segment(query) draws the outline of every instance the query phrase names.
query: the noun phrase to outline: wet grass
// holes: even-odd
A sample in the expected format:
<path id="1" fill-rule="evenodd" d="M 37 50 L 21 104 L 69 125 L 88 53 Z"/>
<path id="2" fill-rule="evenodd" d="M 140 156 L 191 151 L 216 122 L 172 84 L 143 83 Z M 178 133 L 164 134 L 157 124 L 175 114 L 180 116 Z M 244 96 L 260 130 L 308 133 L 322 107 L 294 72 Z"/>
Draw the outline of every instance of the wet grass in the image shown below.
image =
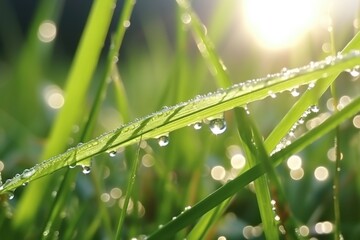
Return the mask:
<path id="1" fill-rule="evenodd" d="M 149 49 L 141 48 L 146 54 L 135 48 L 135 44 L 120 51 L 136 5 L 132 0 L 124 1 L 120 15 L 113 15 L 115 0 L 98 1 L 94 2 L 75 55 L 62 85 L 65 103 L 56 113 L 41 102 L 37 91 L 22 91 L 46 83 L 38 80 L 48 75 L 42 65 L 56 56 L 52 47 L 39 41 L 36 30 L 44 19 L 51 19 L 56 23 L 62 11 L 62 7 L 43 1 L 39 6 L 28 37 L 18 58 L 12 61 L 2 77 L 6 84 L 1 86 L 0 132 L 2 144 L 0 159 L 4 163 L 3 180 L 0 190 L 2 207 L 0 213 L 0 234 L 11 239 L 18 237 L 25 239 L 144 239 L 241 239 L 245 238 L 292 239 L 333 236 L 338 239 L 341 234 L 350 239 L 359 236 L 356 210 L 348 215 L 349 205 L 359 199 L 357 171 L 354 167 L 359 154 L 356 115 L 360 110 L 360 100 L 356 80 L 348 72 L 360 66 L 360 35 L 356 34 L 336 57 L 319 57 L 307 65 L 254 77 L 250 80 L 233 79 L 234 73 L 226 67 L 227 58 L 216 48 L 231 20 L 226 14 L 232 7 L 227 3 L 218 3 L 207 29 L 189 1 L 179 1 L 173 7 L 176 14 L 174 27 L 175 43 L 167 37 L 159 22 L 143 22 L 144 26 L 150 26 L 143 32 Z M 336 111 L 329 111 L 327 106 L 330 86 L 336 89 L 341 107 Z M 105 58 L 100 58 L 111 19 L 116 23 Z M 288 168 L 288 159 L 295 155 L 302 159 L 297 174 Z M 312 177 L 318 166 L 327 168 L 329 176 L 322 181 Z M 335 138 L 338 139 L 334 163 L 327 159 Z M 22 89 L 18 98 L 11 98 L 16 89 Z M 352 100 L 344 103 L 345 96 L 351 95 Z M 352 89 L 342 88 L 344 80 Z M 337 191 L 332 193 L 333 180 Z M 252 69 L 260 67 L 253 63 Z"/>

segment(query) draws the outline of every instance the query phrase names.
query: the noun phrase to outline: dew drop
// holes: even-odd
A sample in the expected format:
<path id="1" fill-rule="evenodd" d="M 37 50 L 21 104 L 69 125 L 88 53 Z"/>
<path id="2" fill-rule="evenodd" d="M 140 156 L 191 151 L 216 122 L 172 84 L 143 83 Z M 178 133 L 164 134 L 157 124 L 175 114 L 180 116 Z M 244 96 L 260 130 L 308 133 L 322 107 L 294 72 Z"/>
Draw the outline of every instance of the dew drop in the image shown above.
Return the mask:
<path id="1" fill-rule="evenodd" d="M 270 91 L 268 93 L 271 98 L 276 98 L 276 94 L 274 92 Z"/>
<path id="2" fill-rule="evenodd" d="M 29 178 L 35 173 L 35 169 L 31 168 L 29 169 L 25 169 L 21 176 L 21 178 L 25 179 L 28 178 Z"/>
<path id="3" fill-rule="evenodd" d="M 301 124 L 299 125 L 304 124 L 305 121 L 303 117 L 302 117 L 298 120 L 298 124 Z"/>
<path id="4" fill-rule="evenodd" d="M 194 122 L 193 128 L 196 130 L 198 130 L 202 128 L 202 123 L 200 122 L 196 122 L 195 124 Z"/>
<path id="5" fill-rule="evenodd" d="M 190 15 L 191 14 L 185 13 L 183 15 L 182 13 L 181 19 L 184 24 L 189 24 L 190 23 L 192 19 Z"/>
<path id="6" fill-rule="evenodd" d="M 226 125 L 226 121 L 222 118 L 215 118 L 217 119 L 212 119 L 209 124 L 210 129 L 212 133 L 216 135 L 221 134 L 224 132 L 225 132 L 227 126 Z"/>
<path id="7" fill-rule="evenodd" d="M 309 82 L 308 89 L 309 90 L 310 90 L 315 87 L 315 82 L 311 82 L 310 84 Z"/>
<path id="8" fill-rule="evenodd" d="M 82 166 L 83 170 L 82 169 L 83 174 L 89 174 L 91 171 L 91 167 L 89 166 L 84 166 L 86 165 Z"/>
<path id="9" fill-rule="evenodd" d="M 117 153 L 116 151 L 112 151 L 110 152 L 109 153 L 110 158 L 111 157 L 115 157 Z"/>
<path id="10" fill-rule="evenodd" d="M 315 113 L 319 112 L 320 108 L 319 110 L 318 106 L 314 105 L 310 107 L 311 111 Z"/>
<path id="11" fill-rule="evenodd" d="M 168 145 L 169 143 L 169 139 L 168 135 L 162 135 L 164 136 L 160 136 L 158 139 L 158 143 L 160 147 L 163 147 Z"/>
<path id="12" fill-rule="evenodd" d="M 296 97 L 300 95 L 300 94 L 297 88 L 293 88 L 291 91 L 291 95 L 294 97 Z"/>
<path id="13" fill-rule="evenodd" d="M 70 164 L 69 167 L 71 169 L 75 168 L 77 165 L 75 164 Z"/>
<path id="14" fill-rule="evenodd" d="M 15 193 L 11 192 L 6 193 L 8 194 L 8 199 L 10 200 L 14 199 L 14 194 Z"/>

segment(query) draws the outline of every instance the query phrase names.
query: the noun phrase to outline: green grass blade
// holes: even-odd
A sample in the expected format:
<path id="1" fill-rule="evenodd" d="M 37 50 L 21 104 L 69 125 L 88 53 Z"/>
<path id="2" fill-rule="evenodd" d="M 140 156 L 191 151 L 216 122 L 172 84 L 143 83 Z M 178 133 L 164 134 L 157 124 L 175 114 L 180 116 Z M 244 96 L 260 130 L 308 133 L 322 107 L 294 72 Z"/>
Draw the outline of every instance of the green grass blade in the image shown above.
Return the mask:
<path id="1" fill-rule="evenodd" d="M 175 219 L 167 223 L 160 229 L 151 234 L 148 238 L 149 240 L 154 239 L 171 239 L 176 233 L 176 232 L 193 223 L 199 218 L 228 198 L 232 196 L 244 187 L 265 173 L 265 168 L 261 165 L 258 164 L 238 177 L 222 186 L 207 197 L 195 205 L 189 210 L 181 214 Z M 360 111 L 360 98 L 356 98 L 356 99 L 340 111 L 330 117 L 321 124 L 293 142 L 285 148 L 274 154 L 270 157 L 270 161 L 275 165 L 277 165 L 293 154 L 303 149 L 307 146 L 311 144 L 316 140 L 332 130 L 337 126 Z"/>
<path id="2" fill-rule="evenodd" d="M 268 182 L 268 176 L 273 179 L 271 180 L 277 181 L 273 166 L 269 160 L 265 150 L 260 139 L 262 138 L 259 134 L 250 118 L 244 109 L 234 108 L 236 118 L 237 120 L 238 132 L 240 136 L 242 148 L 243 148 L 250 167 L 251 168 L 259 164 L 263 165 L 268 175 L 263 175 L 254 181 L 256 196 L 259 208 L 263 226 L 264 233 L 267 239 L 279 239 L 278 231 L 272 204 L 271 203 L 270 188 Z"/>
<path id="3" fill-rule="evenodd" d="M 284 91 L 293 87 L 303 85 L 320 78 L 325 74 L 336 74 L 344 70 L 360 64 L 360 53 L 356 52 L 352 53 L 323 61 L 315 63 L 315 67 L 311 66 L 307 66 L 289 71 L 294 75 L 285 79 L 283 74 L 278 74 L 259 80 L 254 80 L 235 85 L 225 90 L 222 89 L 216 92 L 181 103 L 172 107 L 165 108 L 160 111 L 143 118 L 122 126 L 97 138 L 90 141 L 59 155 L 38 164 L 32 168 L 26 170 L 21 174 L 7 180 L 0 188 L 0 193 L 7 191 L 13 190 L 25 183 L 49 174 L 63 167 L 72 165 L 82 160 L 99 154 L 106 151 L 111 151 L 121 146 L 125 146 L 138 142 L 141 136 L 144 140 L 156 137 L 186 126 L 195 122 L 215 115 L 231 109 L 237 106 L 242 106 L 254 101 L 260 100 L 268 96 L 269 91 L 276 93 Z"/>
<path id="4" fill-rule="evenodd" d="M 67 140 L 71 133 L 73 125 L 77 122 L 80 116 L 84 99 L 88 89 L 89 84 L 97 64 L 110 22 L 113 11 L 114 0 L 99 0 L 94 3 L 77 52 L 71 69 L 69 75 L 65 92 L 65 104 L 59 113 L 50 135 L 49 140 L 41 158 L 45 159 L 55 154 L 62 152 L 66 147 Z M 25 226 L 26 224 L 30 223 L 44 198 L 44 195 L 48 188 L 51 178 L 47 178 L 34 184 L 29 185 L 22 197 L 17 207 L 13 222 L 15 227 Z"/>
<path id="5" fill-rule="evenodd" d="M 122 229 L 124 221 L 126 216 L 129 203 L 133 190 L 135 183 L 139 165 L 140 163 L 140 147 L 141 139 L 138 146 L 137 153 L 133 162 L 132 161 L 132 166 L 131 171 L 129 175 L 129 179 L 128 184 L 126 191 L 124 203 L 119 219 L 116 232 L 115 239 L 121 239 L 122 235 Z"/>

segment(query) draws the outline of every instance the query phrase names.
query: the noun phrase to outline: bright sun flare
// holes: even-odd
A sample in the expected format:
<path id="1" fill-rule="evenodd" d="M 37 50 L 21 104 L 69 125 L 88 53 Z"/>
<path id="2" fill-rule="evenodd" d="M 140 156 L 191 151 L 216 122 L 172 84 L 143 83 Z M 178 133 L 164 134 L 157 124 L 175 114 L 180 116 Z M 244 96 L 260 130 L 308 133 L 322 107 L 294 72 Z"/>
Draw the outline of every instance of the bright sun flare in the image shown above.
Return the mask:
<path id="1" fill-rule="evenodd" d="M 286 48 L 292 46 L 298 42 L 301 38 L 318 19 L 321 14 L 321 0 L 244 0 L 243 9 L 247 23 L 247 26 L 258 42 L 265 48 L 272 49 Z"/>

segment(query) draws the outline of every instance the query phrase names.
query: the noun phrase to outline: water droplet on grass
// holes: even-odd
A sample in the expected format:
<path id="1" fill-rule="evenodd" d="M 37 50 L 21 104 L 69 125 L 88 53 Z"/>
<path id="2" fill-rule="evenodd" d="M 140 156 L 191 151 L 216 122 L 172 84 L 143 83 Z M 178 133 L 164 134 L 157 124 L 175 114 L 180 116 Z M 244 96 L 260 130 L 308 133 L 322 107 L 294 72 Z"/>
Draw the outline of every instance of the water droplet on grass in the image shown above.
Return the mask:
<path id="1" fill-rule="evenodd" d="M 347 70 L 349 72 L 351 76 L 355 78 L 359 76 L 360 74 L 360 70 L 359 72 L 360 68 L 358 67 L 354 67 L 354 68 Z"/>
<path id="2" fill-rule="evenodd" d="M 109 153 L 110 158 L 111 157 L 115 157 L 117 153 L 116 151 L 112 151 L 110 152 Z"/>
<path id="3" fill-rule="evenodd" d="M 293 88 L 291 91 L 291 95 L 294 97 L 296 97 L 300 95 L 300 94 L 297 88 Z"/>
<path id="4" fill-rule="evenodd" d="M 77 165 L 74 163 L 73 163 L 69 165 L 69 168 L 72 169 L 76 167 Z"/>
<path id="5" fill-rule="evenodd" d="M 83 174 L 89 174 L 91 171 L 91 167 L 89 166 L 84 166 L 86 165 L 82 166 L 83 170 L 82 169 Z"/>
<path id="6" fill-rule="evenodd" d="M 320 108 L 319 110 L 318 106 L 314 105 L 310 107 L 311 111 L 315 113 L 319 112 Z"/>
<path id="7" fill-rule="evenodd" d="M 169 143 L 169 136 L 167 135 L 162 135 L 164 136 L 160 136 L 158 139 L 158 143 L 160 147 L 163 147 L 168 145 Z"/>
<path id="8" fill-rule="evenodd" d="M 202 123 L 200 122 L 196 122 L 193 126 L 194 129 L 197 130 L 201 129 L 202 127 Z"/>
<path id="9" fill-rule="evenodd" d="M 226 125 L 226 121 L 222 118 L 215 118 L 217 119 L 212 119 L 209 124 L 210 129 L 212 133 L 216 135 L 221 134 L 225 131 L 227 127 Z"/>
<path id="10" fill-rule="evenodd" d="M 29 169 L 25 169 L 22 174 L 21 177 L 22 178 L 24 179 L 29 178 L 35 173 L 35 169 L 31 168 Z"/>
<path id="11" fill-rule="evenodd" d="M 308 89 L 309 90 L 310 90 L 315 87 L 315 82 L 311 82 L 310 84 L 309 82 Z"/>
<path id="12" fill-rule="evenodd" d="M 271 98 L 276 98 L 277 97 L 275 93 L 271 91 L 268 92 L 268 93 Z"/>
<path id="13" fill-rule="evenodd" d="M 14 199 L 14 194 L 15 193 L 11 192 L 6 193 L 8 194 L 8 199 L 10 200 Z"/>
<path id="14" fill-rule="evenodd" d="M 189 24 L 190 23 L 192 19 L 190 14 L 186 13 L 184 13 L 183 15 L 182 13 L 181 19 L 184 24 Z"/>

